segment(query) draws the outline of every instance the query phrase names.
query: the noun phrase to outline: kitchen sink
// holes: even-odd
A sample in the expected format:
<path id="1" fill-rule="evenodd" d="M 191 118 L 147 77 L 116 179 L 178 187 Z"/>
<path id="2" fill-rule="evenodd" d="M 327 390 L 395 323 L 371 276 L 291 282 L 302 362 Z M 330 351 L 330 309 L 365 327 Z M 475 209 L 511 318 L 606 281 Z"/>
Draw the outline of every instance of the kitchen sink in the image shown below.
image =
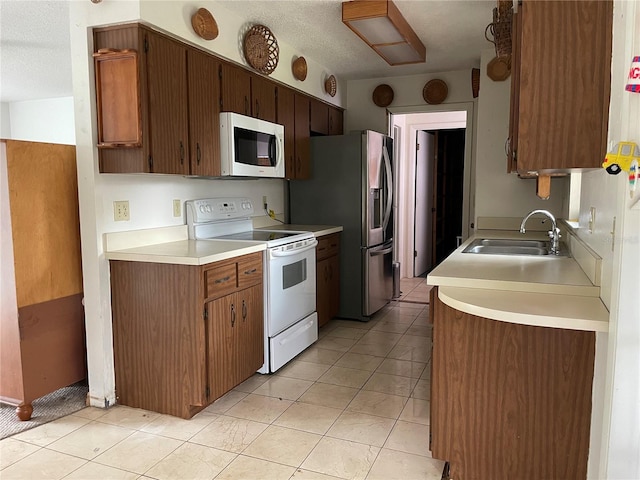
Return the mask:
<path id="1" fill-rule="evenodd" d="M 549 242 L 545 241 L 535 240 L 501 239 L 476 239 L 462 251 L 465 253 L 486 254 L 503 255 L 525 255 L 534 256 L 549 255 Z M 561 248 L 560 256 L 566 256 L 566 250 Z"/>

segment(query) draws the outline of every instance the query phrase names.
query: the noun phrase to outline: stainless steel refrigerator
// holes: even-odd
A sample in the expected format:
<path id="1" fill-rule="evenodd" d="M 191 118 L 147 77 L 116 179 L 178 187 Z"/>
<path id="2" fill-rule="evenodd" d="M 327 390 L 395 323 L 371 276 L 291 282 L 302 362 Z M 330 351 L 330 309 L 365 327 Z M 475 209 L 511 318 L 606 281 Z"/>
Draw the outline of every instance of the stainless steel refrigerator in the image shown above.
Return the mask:
<path id="1" fill-rule="evenodd" d="M 393 295 L 392 251 L 393 247 L 393 202 L 392 139 L 382 134 L 371 131 L 362 131 L 338 136 L 312 137 L 311 142 L 312 171 L 310 180 L 291 180 L 289 189 L 290 221 L 297 224 L 343 225 L 340 249 L 340 317 L 365 321 L 390 301 Z"/>

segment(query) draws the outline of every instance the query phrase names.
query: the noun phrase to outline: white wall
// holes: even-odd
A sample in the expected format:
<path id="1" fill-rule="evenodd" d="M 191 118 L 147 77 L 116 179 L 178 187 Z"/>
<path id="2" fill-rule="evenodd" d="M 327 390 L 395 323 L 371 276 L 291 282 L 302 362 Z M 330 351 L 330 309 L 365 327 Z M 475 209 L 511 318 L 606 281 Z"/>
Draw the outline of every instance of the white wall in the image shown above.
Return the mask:
<path id="1" fill-rule="evenodd" d="M 403 110 L 416 112 L 429 110 L 437 107 L 426 103 L 422 95 L 425 84 L 431 79 L 439 78 L 445 81 L 448 87 L 448 95 L 443 104 L 449 104 L 473 101 L 471 86 L 471 70 L 466 71 L 442 72 L 436 74 L 430 74 L 358 80 L 351 80 L 347 82 L 348 95 L 345 116 L 345 131 L 370 129 L 383 133 L 388 133 L 387 115 L 386 108 L 379 107 L 373 103 L 372 96 L 374 88 L 381 84 L 389 84 L 394 91 L 394 99 L 388 108 L 397 111 Z M 414 107 L 409 109 L 405 107 Z"/>
<path id="2" fill-rule="evenodd" d="M 0 139 L 11 139 L 11 133 L 10 116 L 9 103 L 1 102 L 0 105 Z"/>
<path id="3" fill-rule="evenodd" d="M 601 297 L 611 310 L 609 334 L 600 336 L 596 344 L 596 373 L 594 379 L 594 410 L 592 418 L 592 440 L 590 462 L 590 478 L 617 480 L 640 478 L 640 320 L 638 297 L 640 285 L 640 190 L 631 198 L 624 174 L 612 176 L 601 170 L 582 173 L 581 196 L 578 235 L 603 258 L 603 274 Z M 637 2 L 616 0 L 614 4 L 614 27 L 611 94 L 608 140 L 610 149 L 618 141 L 632 141 L 640 145 L 640 95 L 626 92 L 624 88 L 632 57 L 640 52 L 640 8 Z M 590 207 L 596 207 L 596 213 L 593 234 L 586 229 Z M 615 231 L 615 240 L 610 234 Z"/>
<path id="4" fill-rule="evenodd" d="M 207 7 L 213 14 L 220 28 L 220 36 L 212 42 L 203 41 L 192 32 L 190 17 L 202 4 L 194 2 L 174 1 L 143 1 L 121 2 L 70 2 L 70 26 L 73 79 L 76 147 L 79 191 L 86 324 L 88 372 L 91 405 L 102 406 L 115 403 L 115 392 L 111 321 L 109 264 L 104 258 L 103 233 L 182 224 L 186 223 L 183 217 L 173 217 L 172 201 L 223 195 L 248 196 L 258 205 L 262 206 L 262 196 L 267 195 L 270 208 L 280 215 L 284 210 L 284 181 L 275 179 L 267 180 L 219 180 L 186 178 L 178 176 L 98 174 L 98 167 L 94 79 L 92 54 L 93 48 L 90 27 L 141 20 L 238 63 L 243 63 L 239 47 L 239 32 L 245 25 L 245 20 L 232 15 L 216 2 L 208 2 Z M 280 42 L 280 62 L 271 77 L 340 106 L 345 93 L 339 78 L 338 93 L 334 99 L 323 93 L 321 79 L 326 70 L 307 57 L 309 71 L 306 82 L 295 81 L 291 74 L 291 61 L 296 54 L 292 48 Z M 113 200 L 129 200 L 132 219 L 128 222 L 113 222 Z"/>
<path id="5" fill-rule="evenodd" d="M 248 65 L 239 46 L 246 31 L 254 24 L 256 19 L 241 18 L 226 9 L 218 1 L 211 1 L 204 5 L 193 1 L 141 0 L 140 5 L 140 16 L 147 22 L 196 45 L 242 65 Z M 303 91 L 334 105 L 344 106 L 346 95 L 346 84 L 343 79 L 337 77 L 337 92 L 334 98 L 324 91 L 324 81 L 332 73 L 312 59 L 307 57 L 307 77 L 302 83 L 293 77 L 291 64 L 302 53 L 286 43 L 278 41 L 279 53 L 278 65 L 269 77 Z M 196 35 L 191 26 L 191 16 L 200 6 L 205 6 L 213 15 L 219 28 L 219 36 L 212 41 L 205 40 Z M 278 37 L 278 31 L 273 31 L 274 36 Z"/>
<path id="6" fill-rule="evenodd" d="M 549 200 L 541 200 L 536 195 L 536 180 L 525 180 L 507 172 L 507 161 L 505 151 L 505 142 L 508 138 L 510 103 L 510 80 L 495 82 L 486 75 L 486 68 L 489 61 L 494 58 L 495 52 L 492 48 L 482 51 L 480 88 L 478 104 L 477 137 L 475 163 L 475 211 L 476 219 L 481 216 L 498 217 L 523 217 L 532 209 L 547 209 L 557 217 L 566 218 L 568 214 L 568 178 L 553 178 L 551 184 L 551 194 Z"/>
<path id="7" fill-rule="evenodd" d="M 10 131 L 9 135 L 2 138 L 10 138 L 16 140 L 61 144 L 75 145 L 75 130 L 73 97 L 56 98 L 9 103 L 9 113 Z"/>

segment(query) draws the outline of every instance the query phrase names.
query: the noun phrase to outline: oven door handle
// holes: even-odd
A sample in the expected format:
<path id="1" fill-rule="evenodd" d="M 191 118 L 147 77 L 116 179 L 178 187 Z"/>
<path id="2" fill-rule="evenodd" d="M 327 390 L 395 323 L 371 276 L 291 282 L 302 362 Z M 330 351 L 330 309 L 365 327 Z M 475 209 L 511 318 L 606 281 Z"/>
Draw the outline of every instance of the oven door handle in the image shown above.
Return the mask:
<path id="1" fill-rule="evenodd" d="M 313 249 L 318 245 L 318 241 L 314 240 L 313 242 L 304 247 L 297 249 L 286 251 L 280 251 L 274 250 L 270 252 L 272 256 L 277 257 L 286 257 L 296 255 L 303 252 Z"/>

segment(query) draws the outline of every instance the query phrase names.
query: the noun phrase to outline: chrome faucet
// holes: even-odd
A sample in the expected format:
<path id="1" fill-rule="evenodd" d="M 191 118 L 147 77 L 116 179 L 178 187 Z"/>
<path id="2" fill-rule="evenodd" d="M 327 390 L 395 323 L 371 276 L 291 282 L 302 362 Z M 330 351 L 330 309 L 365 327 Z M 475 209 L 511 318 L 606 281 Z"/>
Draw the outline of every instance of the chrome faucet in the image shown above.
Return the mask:
<path id="1" fill-rule="evenodd" d="M 550 219 L 552 223 L 551 228 L 548 233 L 550 240 L 550 249 L 549 253 L 553 255 L 560 255 L 559 241 L 561 235 L 560 234 L 560 230 L 557 226 L 555 217 L 547 210 L 542 210 L 538 209 L 530 212 L 523 220 L 520 227 L 520 233 L 524 234 L 526 232 L 525 225 L 528 219 L 532 216 L 536 214 L 542 214 L 546 216 Z"/>

